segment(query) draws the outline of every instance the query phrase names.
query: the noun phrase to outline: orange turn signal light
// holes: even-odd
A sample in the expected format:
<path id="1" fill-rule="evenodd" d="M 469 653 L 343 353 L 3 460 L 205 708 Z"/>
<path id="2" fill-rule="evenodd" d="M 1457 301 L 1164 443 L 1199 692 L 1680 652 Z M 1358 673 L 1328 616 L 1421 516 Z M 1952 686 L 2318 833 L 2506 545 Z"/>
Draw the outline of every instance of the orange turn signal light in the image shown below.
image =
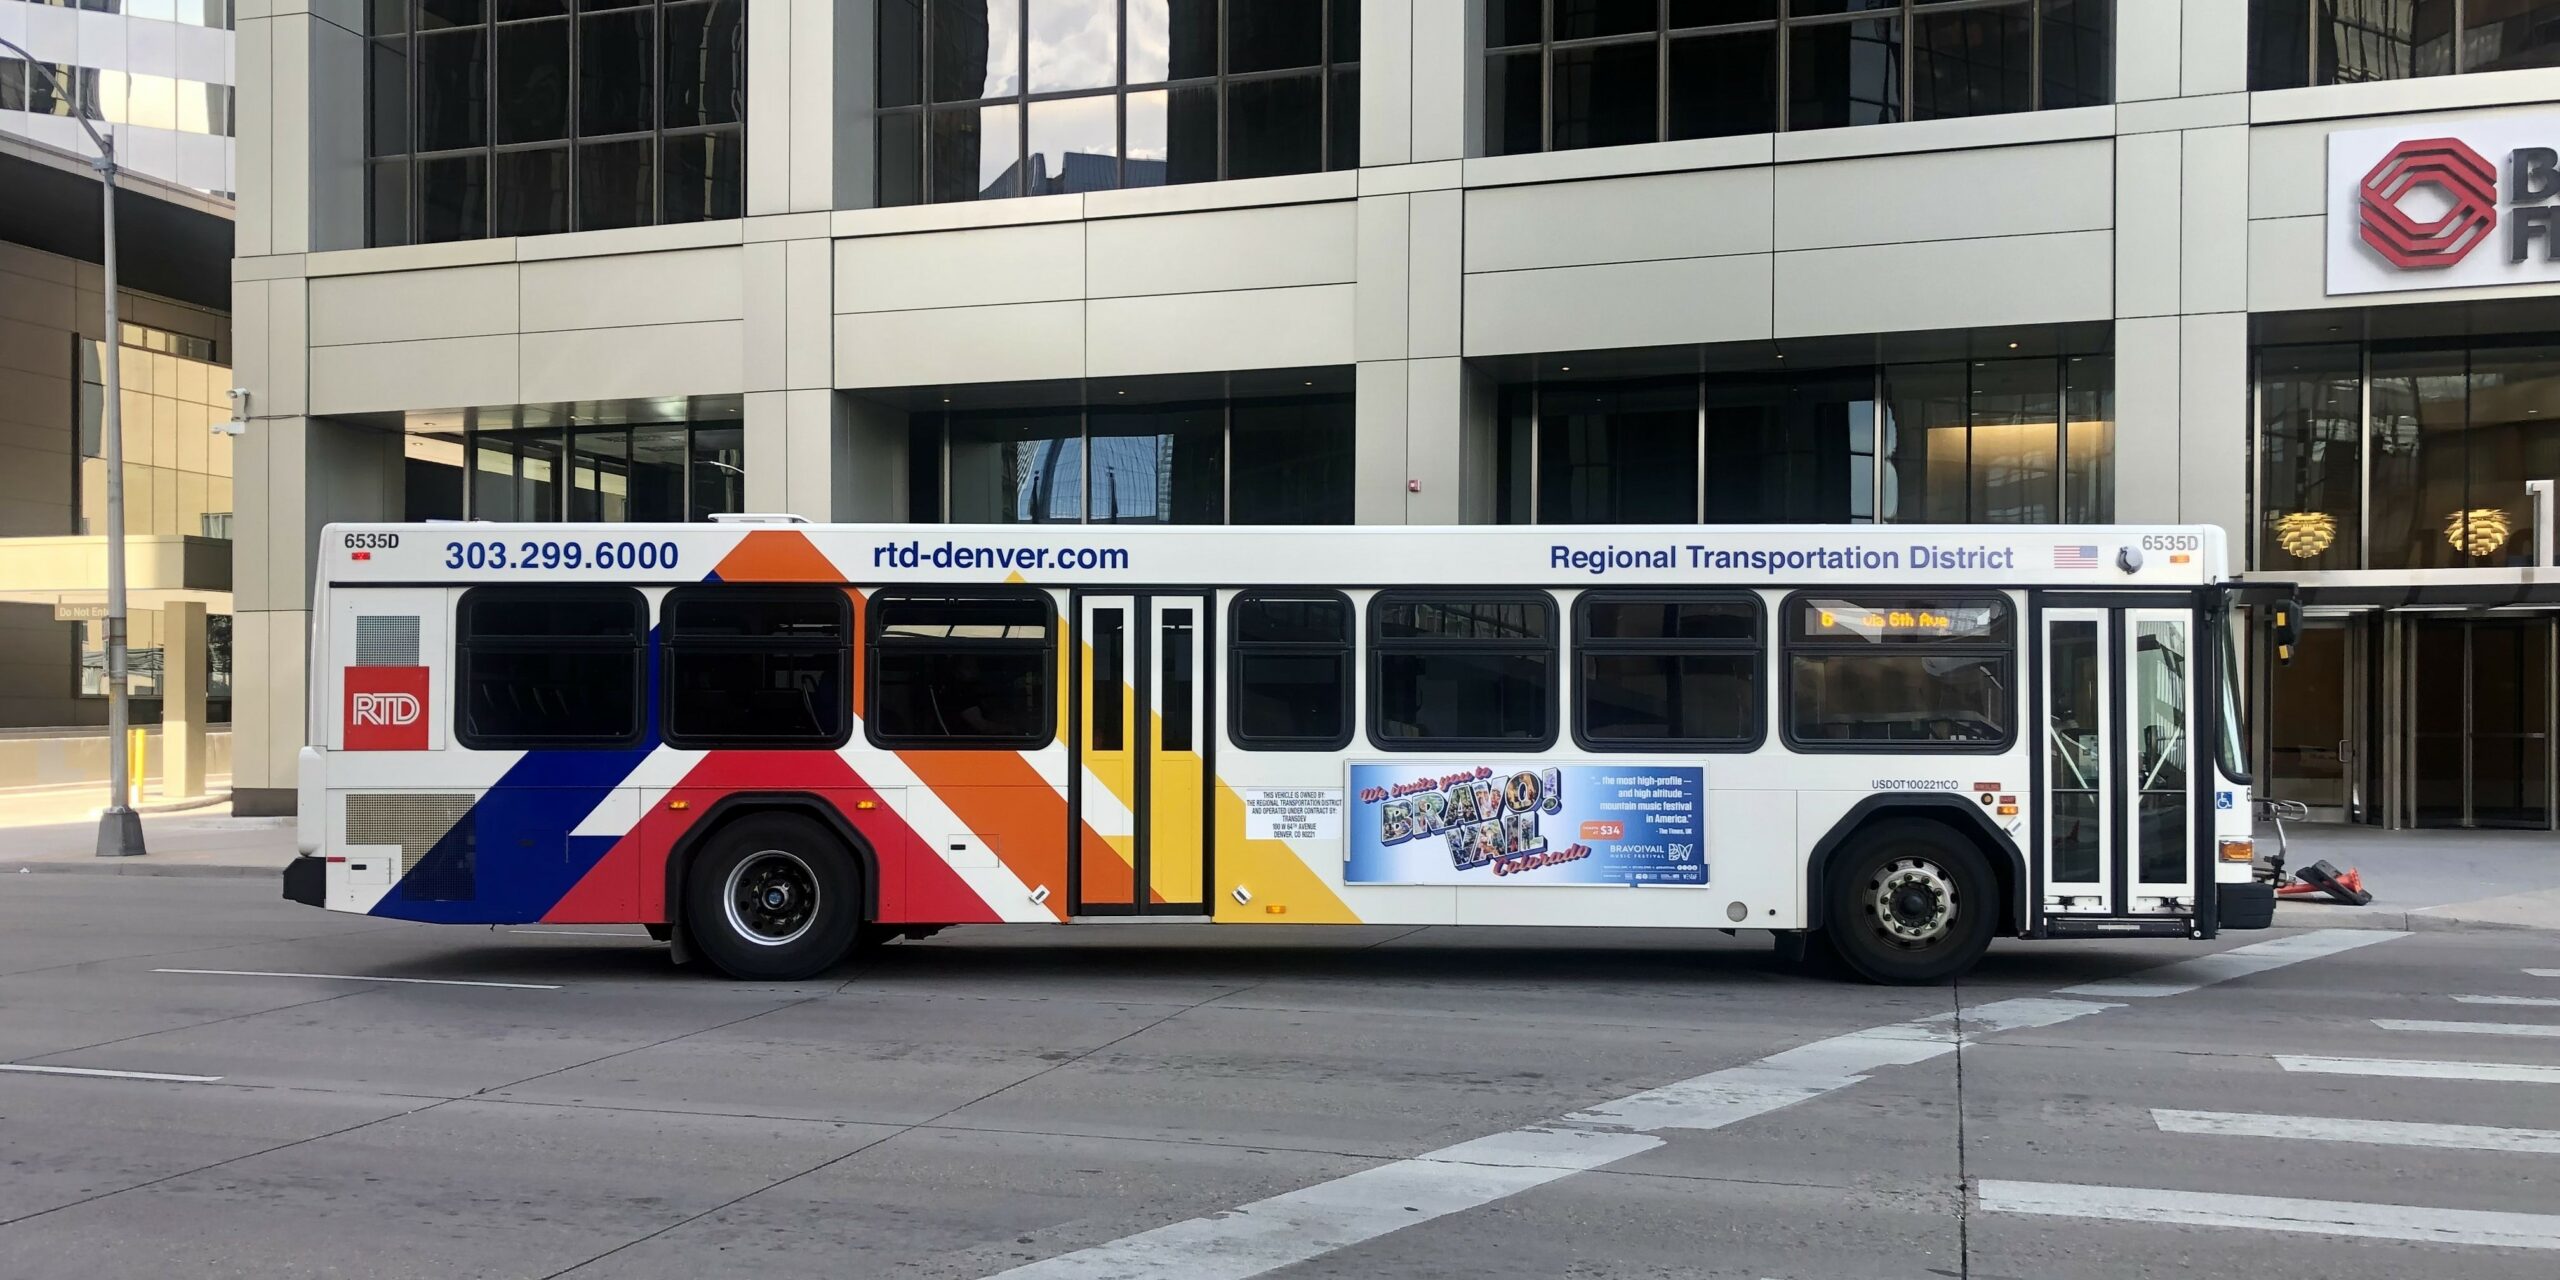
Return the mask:
<path id="1" fill-rule="evenodd" d="M 2218 841 L 2218 855 L 2221 862 L 2235 864 L 2250 864 L 2254 858 L 2254 840 L 2249 838 L 2228 838 Z"/>

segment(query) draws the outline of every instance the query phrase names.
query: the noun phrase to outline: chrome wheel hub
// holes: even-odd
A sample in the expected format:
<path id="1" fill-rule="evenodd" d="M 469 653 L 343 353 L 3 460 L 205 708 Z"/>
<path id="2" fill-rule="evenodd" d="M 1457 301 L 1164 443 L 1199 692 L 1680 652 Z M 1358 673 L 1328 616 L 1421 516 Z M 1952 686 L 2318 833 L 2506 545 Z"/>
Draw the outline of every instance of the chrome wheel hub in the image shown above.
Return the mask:
<path id="1" fill-rule="evenodd" d="M 1946 939 L 1959 912 L 1958 890 L 1942 868 L 1922 857 L 1903 857 L 1886 864 L 1870 881 L 1864 907 L 1880 933 L 1894 945 L 1918 950 Z"/>
<path id="2" fill-rule="evenodd" d="M 723 894 L 725 913 L 732 930 L 744 940 L 767 946 L 783 946 L 804 936 L 814 923 L 820 898 L 816 876 L 804 859 L 786 850 L 763 850 L 744 860 L 728 874 Z"/>

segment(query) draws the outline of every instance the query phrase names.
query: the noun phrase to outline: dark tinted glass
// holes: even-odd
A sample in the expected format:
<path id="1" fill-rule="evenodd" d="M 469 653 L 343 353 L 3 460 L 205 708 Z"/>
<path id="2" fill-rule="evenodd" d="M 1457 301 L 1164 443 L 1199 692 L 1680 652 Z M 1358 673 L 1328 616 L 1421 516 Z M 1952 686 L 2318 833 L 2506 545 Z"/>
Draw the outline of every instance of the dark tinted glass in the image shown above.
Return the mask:
<path id="1" fill-rule="evenodd" d="M 580 134 L 591 136 L 646 130 L 653 126 L 651 110 L 656 67 L 652 44 L 653 13 L 644 8 L 586 15 L 579 20 Z"/>
<path id="2" fill-rule="evenodd" d="M 795 649 L 699 650 L 676 646 L 667 655 L 668 734 L 687 746 L 837 743 L 846 736 L 848 651 L 838 646 Z"/>
<path id="3" fill-rule="evenodd" d="M 486 17 L 485 0 L 419 0 L 417 7 L 417 28 L 422 31 L 481 23 Z"/>
<path id="4" fill-rule="evenodd" d="M 1208 524 L 1223 523 L 1227 474 L 1223 410 L 1208 408 L 1090 413 L 1087 418 L 1086 519 L 1093 522 Z"/>
<path id="5" fill-rule="evenodd" d="M 1175 88 L 1170 91 L 1164 181 L 1175 184 L 1215 180 L 1218 176 L 1218 93 L 1214 83 Z"/>
<path id="6" fill-rule="evenodd" d="M 2462 13 L 2466 26 L 2462 40 L 2463 72 L 2492 71 L 2560 65 L 2560 0 L 2471 0 Z"/>
<path id="7" fill-rule="evenodd" d="M 1690 27 L 1770 20 L 1777 16 L 1778 0 L 1669 0 L 1669 24 L 1674 29 Z"/>
<path id="8" fill-rule="evenodd" d="M 1329 58 L 1336 63 L 1357 62 L 1360 53 L 1361 13 L 1360 0 L 1331 0 Z"/>
<path id="9" fill-rule="evenodd" d="M 876 161 L 879 176 L 878 199 L 882 206 L 912 205 L 922 202 L 922 117 L 917 112 L 881 116 L 878 123 L 878 148 Z"/>
<path id="10" fill-rule="evenodd" d="M 1352 497 L 1355 455 L 1353 406 L 1347 397 L 1308 403 L 1236 404 L 1230 415 L 1232 466 L 1235 475 L 1253 477 L 1251 483 L 1231 486 L 1228 522 L 1236 524 L 1347 524 L 1353 521 Z"/>
<path id="11" fill-rule="evenodd" d="M 2454 43 L 2455 0 L 2400 0 L 2383 6 L 2363 0 L 2320 0 L 2321 12 L 2314 38 L 2317 83 L 2355 83 L 2447 74 L 2455 70 Z"/>
<path id="12" fill-rule="evenodd" d="M 387 160 L 374 162 L 370 168 L 369 219 L 369 245 L 398 245 L 409 243 L 409 162 L 402 160 Z"/>
<path id="13" fill-rule="evenodd" d="M 371 48 L 368 86 L 369 114 L 368 140 L 370 155 L 389 155 L 409 150 L 409 83 L 405 40 L 376 42 Z M 23 97 L 12 100 L 0 96 L 0 108 L 24 109 Z M 24 64 L 11 61 L 8 65 L 18 68 L 22 76 Z M 0 82 L 4 82 L 8 72 L 0 72 Z"/>
<path id="14" fill-rule="evenodd" d="M 1756 608 L 1747 602 L 1632 600 L 1595 600 L 1585 607 L 1586 638 L 1597 641 L 1689 640 L 1752 643 L 1756 637 Z"/>
<path id="15" fill-rule="evenodd" d="M 1553 388 L 1540 398 L 1538 519 L 1550 523 L 1651 523 L 1695 521 L 1698 501 L 1698 388 L 1692 381 L 1673 384 L 1594 384 Z"/>
<path id="16" fill-rule="evenodd" d="M 1226 33 L 1228 71 L 1232 74 L 1312 66 L 1322 61 L 1324 9 L 1316 0 L 1227 0 Z"/>
<path id="17" fill-rule="evenodd" d="M 1710 522 L 1840 523 L 1867 519 L 1872 513 L 1874 380 L 1862 372 L 1802 377 L 1742 377 L 1712 380 L 1707 387 L 1705 418 L 1705 519 Z M 2039 362 L 2050 378 L 2051 362 Z"/>
<path id="18" fill-rule="evenodd" d="M 935 102 L 965 101 L 1015 93 L 1020 88 L 1020 0 L 937 0 L 932 7 L 932 46 L 930 50 L 931 96 Z"/>
<path id="19" fill-rule="evenodd" d="M 1235 659 L 1236 732 L 1239 740 L 1249 743 L 1297 742 L 1335 745 L 1347 739 L 1351 678 L 1348 649 L 1331 653 L 1273 650 L 1240 652 Z"/>
<path id="20" fill-rule="evenodd" d="M 883 107 L 916 105 L 922 98 L 922 0 L 879 0 L 876 105 Z"/>
<path id="21" fill-rule="evenodd" d="M 1552 112 L 1554 150 L 1619 145 L 1657 141 L 1657 52 L 1654 43 L 1641 43 L 1556 50 L 1553 55 Z"/>
<path id="22" fill-rule="evenodd" d="M 1871 19 L 1850 22 L 1793 27 L 1789 33 L 1789 129 L 1812 129 L 1895 122 L 1901 119 L 1901 22 L 1897 19 Z"/>
<path id="23" fill-rule="evenodd" d="M 1680 139 L 1775 131 L 1778 96 L 1775 29 L 1674 39 L 1669 47 L 1669 138 Z"/>
<path id="24" fill-rule="evenodd" d="M 465 652 L 456 729 L 465 747 L 495 747 L 533 742 L 610 744 L 630 740 L 638 736 L 642 702 L 637 686 L 640 658 L 636 649 L 567 653 L 536 648 Z"/>
<path id="25" fill-rule="evenodd" d="M 936 203 L 1007 197 L 1017 194 L 1020 146 L 1018 115 L 1014 107 L 989 108 L 967 107 L 932 111 L 930 130 L 932 185 L 928 198 Z"/>
<path id="26" fill-rule="evenodd" d="M 911 653 L 884 649 L 878 656 L 878 680 L 872 711 L 875 734 L 883 741 L 986 746 L 1040 745 L 1047 741 L 1049 656 L 1042 652 L 995 652 L 972 654 L 943 651 Z"/>
<path id="27" fill-rule="evenodd" d="M 540 589 L 512 588 L 475 590 L 465 601 L 460 624 L 465 644 L 484 639 L 571 641 L 604 641 L 635 643 L 644 628 L 638 597 L 562 597 Z"/>
<path id="28" fill-rule="evenodd" d="M 1489 48 L 1538 43 L 1543 37 L 1545 0 L 1486 0 L 1486 43 Z"/>
<path id="29" fill-rule="evenodd" d="M 1350 609 L 1346 601 L 1333 597 L 1248 596 L 1239 601 L 1232 612 L 1233 639 L 1237 644 L 1262 643 L 1315 643 L 1347 646 L 1352 643 Z"/>
<path id="30" fill-rule="evenodd" d="M 1552 606 L 1534 601 L 1453 598 L 1442 600 L 1397 600 L 1378 604 L 1378 635 L 1382 639 L 1517 641 L 1537 642 L 1546 640 L 1552 633 Z"/>
<path id="31" fill-rule="evenodd" d="M 492 17 L 499 22 L 504 22 L 561 16 L 567 14 L 572 7 L 570 0 L 495 0 Z"/>
<path id="32" fill-rule="evenodd" d="M 578 226 L 582 229 L 606 229 L 642 225 L 652 222 L 654 205 L 653 173 L 654 147 L 649 138 L 637 138 L 599 143 L 581 143 L 578 148 Z"/>
<path id="33" fill-rule="evenodd" d="M 743 201 L 742 166 L 743 137 L 739 131 L 729 131 L 666 138 L 662 154 L 663 180 L 660 221 L 669 223 L 739 217 Z"/>
<path id="34" fill-rule="evenodd" d="M 484 29 L 471 29 L 420 35 L 414 42 L 417 60 L 417 147 L 425 152 L 483 145 L 487 140 L 486 101 L 487 49 Z"/>
<path id="35" fill-rule="evenodd" d="M 1523 154 L 1539 152 L 1544 144 L 1542 58 L 1534 51 L 1488 56 L 1485 81 L 1488 145 L 1495 154 Z"/>
<path id="36" fill-rule="evenodd" d="M 1381 740 L 1397 742 L 1543 742 L 1551 739 L 1552 659 L 1549 654 L 1446 652 L 1424 653 L 1380 653 L 1377 663 L 1376 730 Z"/>
<path id="37" fill-rule="evenodd" d="M 1127 611 L 1120 609 L 1095 609 L 1092 618 L 1092 674 L 1087 716 L 1090 748 L 1099 751 L 1118 751 L 1126 748 L 1125 729 L 1128 691 L 1126 665 Z"/>
<path id="38" fill-rule="evenodd" d="M 1218 73 L 1219 45 L 1218 0 L 1127 0 L 1127 76 L 1130 83 L 1148 83 L 1213 76 Z"/>
<path id="39" fill-rule="evenodd" d="M 1989 744 L 2007 740 L 2014 708 L 2006 655 L 1939 658 L 1908 654 L 1793 655 L 1789 678 L 1792 694 L 1789 728 L 1796 739 L 1806 742 L 1904 744 L 1914 743 Z"/>
<path id="40" fill-rule="evenodd" d="M 2105 104 L 2112 100 L 2111 39 L 2112 0 L 2042 0 L 2041 71 L 2040 108 L 2049 109 Z M 2300 65 L 2300 40 L 2298 32 L 2293 41 L 2295 64 Z"/>
<path id="41" fill-rule="evenodd" d="M 1659 12 L 1655 0 L 1551 0 L 1554 17 L 1554 40 L 1561 41 L 1651 31 L 1658 28 Z"/>
<path id="42" fill-rule="evenodd" d="M 398 34 L 407 31 L 409 0 L 368 0 L 366 8 L 368 34 L 377 35 Z"/>
<path id="43" fill-rule="evenodd" d="M 1161 748 L 1168 751 L 1193 750 L 1196 640 L 1195 611 L 1188 609 L 1167 609 L 1158 638 L 1163 676 L 1159 699 L 1162 709 L 1159 737 Z"/>
<path id="44" fill-rule="evenodd" d="M 550 234 L 569 230 L 568 216 L 569 180 L 569 148 L 565 145 L 540 150 L 501 152 L 495 158 L 494 209 L 490 233 L 500 236 Z"/>
<path id="45" fill-rule="evenodd" d="M 1357 68 L 1332 71 L 1329 101 L 1329 135 L 1326 167 L 1330 170 L 1356 169 L 1359 165 L 1360 109 L 1359 87 L 1360 74 Z"/>
<path id="46" fill-rule="evenodd" d="M 2032 110 L 2034 40 L 2032 0 L 2008 6 L 1940 13 L 1921 11 L 1912 18 L 1913 119 L 1934 119 Z"/>
<path id="47" fill-rule="evenodd" d="M 1047 640 L 1050 624 L 1049 609 L 1043 600 L 1027 598 L 929 597 L 898 596 L 880 598 L 874 603 L 880 642 L 893 645 L 929 641 L 958 640 Z"/>
<path id="48" fill-rule="evenodd" d="M 664 128 L 734 124 L 744 116 L 744 0 L 713 0 L 710 4 L 668 5 L 663 18 Z"/>
<path id="49" fill-rule="evenodd" d="M 1579 695 L 1583 737 L 1593 741 L 1656 744 L 1666 742 L 1751 741 L 1759 736 L 1760 719 L 1757 654 L 1629 654 L 1597 653 L 1584 655 Z"/>
<path id="50" fill-rule="evenodd" d="M 483 152 L 415 161 L 415 174 L 421 197 L 416 239 L 421 243 L 484 238 L 488 234 L 487 157 Z"/>
<path id="51" fill-rule="evenodd" d="M 758 592 L 746 594 L 718 590 L 678 593 L 666 605 L 667 632 L 678 639 L 731 639 L 760 641 L 821 639 L 842 640 L 847 625 L 848 601 L 839 592 L 821 591 L 783 596 Z"/>
<path id="52" fill-rule="evenodd" d="M 1244 178 L 1320 171 L 1322 166 L 1321 78 L 1316 74 L 1275 79 L 1229 82 L 1227 177 Z"/>
<path id="53" fill-rule="evenodd" d="M 569 136 L 569 25 L 566 19 L 496 27 L 496 108 L 492 119 L 497 144 L 547 141 Z"/>
<path id="54" fill-rule="evenodd" d="M 2249 27 L 2250 89 L 2265 90 L 2305 86 L 2309 79 L 2310 0 L 2250 0 Z"/>

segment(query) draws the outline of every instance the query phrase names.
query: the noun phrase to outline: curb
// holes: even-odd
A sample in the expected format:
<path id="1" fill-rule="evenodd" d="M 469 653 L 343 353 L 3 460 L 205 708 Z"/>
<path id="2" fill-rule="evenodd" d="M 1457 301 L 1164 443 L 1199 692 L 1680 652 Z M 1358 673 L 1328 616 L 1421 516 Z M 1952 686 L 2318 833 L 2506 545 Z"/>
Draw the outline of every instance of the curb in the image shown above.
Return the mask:
<path id="1" fill-rule="evenodd" d="M 2538 932 L 2560 930 L 2560 920 L 2548 925 L 2527 924 L 2427 914 L 2424 909 L 2405 912 L 2377 912 L 2356 908 L 2340 908 L 2334 911 L 2323 910 L 2318 918 L 2307 919 L 2280 909 L 2272 927 L 2283 928 L 2306 927 L 2382 930 L 2421 933 L 2466 932 Z"/>
<path id="2" fill-rule="evenodd" d="M 253 866 L 234 864 L 144 863 L 137 859 L 122 858 L 87 861 L 65 861 L 23 862 L 13 868 L 0 860 L 0 874 L 20 874 L 31 873 L 120 876 L 144 876 L 194 878 L 238 878 L 279 876 L 282 866 Z"/>

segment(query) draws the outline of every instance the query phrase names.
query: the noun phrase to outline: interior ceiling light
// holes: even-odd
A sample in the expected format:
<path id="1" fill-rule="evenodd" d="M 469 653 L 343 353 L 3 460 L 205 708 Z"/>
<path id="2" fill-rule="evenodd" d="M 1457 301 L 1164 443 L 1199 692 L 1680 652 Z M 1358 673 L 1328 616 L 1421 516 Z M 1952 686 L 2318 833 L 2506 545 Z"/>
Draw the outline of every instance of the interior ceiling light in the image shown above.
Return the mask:
<path id="1" fill-rule="evenodd" d="M 2475 558 L 2485 558 L 2497 552 L 2509 539 L 2512 529 L 2507 512 L 2497 509 L 2472 509 L 2452 513 L 2448 518 L 2445 533 L 2449 545 Z"/>
<path id="2" fill-rule="evenodd" d="M 2334 542 L 2336 531 L 2336 519 L 2331 513 L 2312 511 L 2285 513 L 2274 520 L 2274 531 L 2279 548 L 2298 559 L 2312 559 L 2328 549 Z"/>

